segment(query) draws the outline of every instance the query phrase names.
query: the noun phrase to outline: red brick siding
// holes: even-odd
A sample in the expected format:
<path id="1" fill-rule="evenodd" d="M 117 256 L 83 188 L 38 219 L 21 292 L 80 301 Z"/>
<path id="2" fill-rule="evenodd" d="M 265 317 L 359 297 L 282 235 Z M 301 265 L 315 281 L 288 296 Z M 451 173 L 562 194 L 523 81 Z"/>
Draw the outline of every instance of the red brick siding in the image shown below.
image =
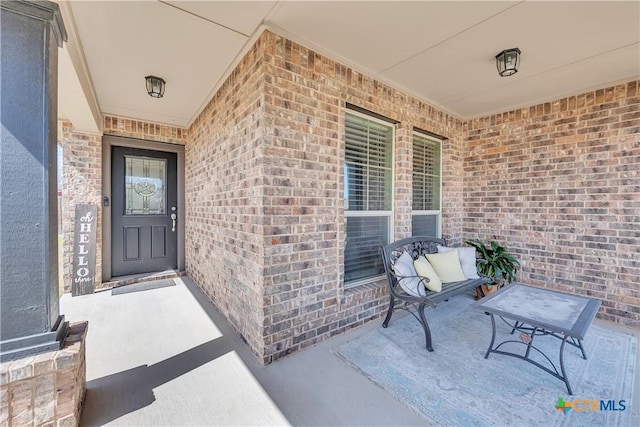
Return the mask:
<path id="1" fill-rule="evenodd" d="M 193 123 L 189 131 L 190 139 L 185 149 L 186 165 L 186 266 L 187 272 L 248 344 L 251 350 L 262 360 L 264 344 L 262 333 L 263 309 L 264 220 L 264 145 L 263 88 L 264 83 L 262 62 L 263 46 L 259 40 L 244 57 L 204 110 Z"/>
<path id="2" fill-rule="evenodd" d="M 265 49 L 265 85 L 264 108 L 266 128 L 265 143 L 265 162 L 264 311 L 265 363 L 380 316 L 388 303 L 387 290 L 383 281 L 346 290 L 343 285 L 345 222 L 343 202 L 344 124 L 347 102 L 397 121 L 394 145 L 394 232 L 396 240 L 411 234 L 411 186 L 412 132 L 415 127 L 443 136 L 444 182 L 443 233 L 455 243 L 461 240 L 463 131 L 462 122 L 371 78 L 273 33 L 266 32 L 261 36 Z"/>
<path id="3" fill-rule="evenodd" d="M 223 313 L 262 361 L 267 363 L 279 357 L 377 317 L 384 311 L 387 301 L 385 285 L 381 282 L 344 291 L 343 286 L 344 217 L 343 206 L 344 121 L 346 103 L 350 103 L 398 121 L 394 143 L 395 169 L 395 238 L 401 238 L 411 234 L 411 134 L 414 126 L 448 138 L 443 144 L 444 160 L 444 193 L 443 220 L 445 236 L 455 242 L 461 241 L 463 129 L 462 122 L 400 92 L 268 31 L 263 33 L 189 130 L 189 141 L 186 146 L 187 241 L 186 246 L 187 271 Z"/>
<path id="4" fill-rule="evenodd" d="M 472 120 L 465 124 L 467 136 L 464 163 L 464 233 L 466 237 L 493 238 L 506 245 L 518 255 L 523 265 L 518 277 L 523 282 L 602 299 L 601 318 L 636 327 L 640 324 L 640 81 L 628 83 L 497 115 Z"/>
<path id="5" fill-rule="evenodd" d="M 95 283 L 97 287 L 101 283 L 102 275 L 102 229 L 101 225 L 102 217 L 102 206 L 101 202 L 102 186 L 102 136 L 95 134 L 89 134 L 76 131 L 70 122 L 60 121 L 59 143 L 62 147 L 63 155 L 62 203 L 61 218 L 63 238 L 63 284 L 65 292 L 71 292 L 72 287 L 73 249 L 76 204 L 96 204 L 98 215 L 97 221 L 98 227 L 96 235 L 97 245 Z"/>
<path id="6" fill-rule="evenodd" d="M 163 142 L 181 145 L 185 145 L 188 139 L 188 130 L 183 128 L 164 124 L 153 123 L 134 119 L 105 115 L 103 122 L 104 134 L 109 135 L 126 137 L 146 140 L 159 142 Z"/>
<path id="7" fill-rule="evenodd" d="M 68 334 L 64 342 L 63 348 L 58 351 L 45 352 L 15 360 L 0 363 L 0 425 L 10 427 L 17 426 L 79 426 L 86 389 L 86 357 L 85 344 L 88 327 L 88 322 L 70 323 Z"/>

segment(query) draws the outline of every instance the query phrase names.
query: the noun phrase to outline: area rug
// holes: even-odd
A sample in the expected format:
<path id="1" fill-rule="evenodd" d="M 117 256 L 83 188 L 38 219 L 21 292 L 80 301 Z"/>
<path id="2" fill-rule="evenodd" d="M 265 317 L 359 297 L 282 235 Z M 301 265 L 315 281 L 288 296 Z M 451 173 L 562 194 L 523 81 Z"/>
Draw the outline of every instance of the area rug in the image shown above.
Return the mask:
<path id="1" fill-rule="evenodd" d="M 563 382 L 527 362 L 511 357 L 493 354 L 483 359 L 491 338 L 490 316 L 468 307 L 473 301 L 470 296 L 462 295 L 440 304 L 436 309 L 426 309 L 432 333 L 434 352 L 429 354 L 425 348 L 424 334 L 417 320 L 411 316 L 400 317 L 404 312 L 396 312 L 387 329 L 380 327 L 333 349 L 335 354 L 434 425 L 476 426 L 628 426 L 631 421 L 631 407 L 637 346 L 637 337 L 632 333 L 592 324 L 583 343 L 588 359 L 584 361 L 578 349 L 571 346 L 565 346 L 565 367 L 575 395 L 569 395 Z M 535 338 L 535 345 L 544 350 L 557 365 L 560 340 L 547 336 Z M 497 343 L 508 337 L 511 329 L 498 319 Z M 556 409 L 567 402 L 577 409 Z"/>

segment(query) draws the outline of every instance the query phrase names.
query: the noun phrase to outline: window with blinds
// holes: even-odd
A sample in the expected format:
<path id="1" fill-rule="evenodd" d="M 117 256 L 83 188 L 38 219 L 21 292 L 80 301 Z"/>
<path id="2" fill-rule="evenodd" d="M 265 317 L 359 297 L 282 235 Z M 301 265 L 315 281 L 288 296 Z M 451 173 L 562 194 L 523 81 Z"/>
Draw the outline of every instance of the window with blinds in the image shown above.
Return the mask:
<path id="1" fill-rule="evenodd" d="M 413 134 L 413 174 L 412 178 L 413 198 L 412 232 L 413 236 L 425 236 L 440 237 L 441 209 L 441 141 L 432 137 L 418 133 Z"/>
<path id="2" fill-rule="evenodd" d="M 384 270 L 379 252 L 379 246 L 388 244 L 390 240 L 392 209 L 392 165 L 393 127 L 388 123 L 354 112 L 348 112 L 346 116 L 345 135 L 344 197 L 346 222 L 345 273 L 345 286 L 354 285 L 361 280 L 383 274 Z"/>

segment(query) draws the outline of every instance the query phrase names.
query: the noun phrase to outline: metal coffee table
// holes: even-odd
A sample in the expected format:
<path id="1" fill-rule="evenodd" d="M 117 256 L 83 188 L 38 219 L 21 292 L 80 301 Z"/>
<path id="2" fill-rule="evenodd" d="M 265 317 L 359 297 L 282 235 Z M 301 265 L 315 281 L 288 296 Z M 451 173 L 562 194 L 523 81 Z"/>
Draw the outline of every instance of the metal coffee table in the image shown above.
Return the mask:
<path id="1" fill-rule="evenodd" d="M 547 289 L 518 284 L 512 284 L 504 287 L 495 293 L 472 304 L 471 307 L 490 314 L 492 325 L 492 336 L 490 345 L 485 355 L 486 360 L 490 353 L 512 356 L 529 362 L 564 382 L 570 395 L 573 394 L 564 366 L 564 348 L 566 343 L 581 349 L 583 359 L 587 358 L 582 341 L 601 304 L 600 300 L 563 293 Z M 559 352 L 559 370 L 546 354 L 532 344 L 535 336 L 550 335 L 561 340 Z M 511 335 L 516 331 L 520 332 L 519 340 L 509 339 L 493 347 L 496 339 L 496 316 L 500 317 L 511 329 Z M 525 346 L 523 354 L 500 350 L 500 347 L 508 343 L 519 343 Z M 550 368 L 530 358 L 531 349 L 540 354 L 549 362 Z"/>

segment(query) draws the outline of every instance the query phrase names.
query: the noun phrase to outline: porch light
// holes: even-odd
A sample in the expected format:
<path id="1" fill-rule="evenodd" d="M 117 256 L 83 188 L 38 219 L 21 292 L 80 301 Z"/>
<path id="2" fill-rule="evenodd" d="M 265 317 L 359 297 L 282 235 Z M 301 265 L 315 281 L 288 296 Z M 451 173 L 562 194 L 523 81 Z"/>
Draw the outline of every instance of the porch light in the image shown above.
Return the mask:
<path id="1" fill-rule="evenodd" d="M 146 81 L 146 86 L 148 94 L 152 97 L 157 98 L 162 98 L 164 94 L 165 90 L 165 86 L 166 82 L 162 78 L 150 75 L 145 77 Z"/>
<path id="2" fill-rule="evenodd" d="M 514 48 L 505 50 L 496 55 L 496 64 L 498 72 L 502 77 L 510 76 L 514 74 L 518 71 L 520 60 L 520 56 L 521 52 L 519 48 Z"/>

